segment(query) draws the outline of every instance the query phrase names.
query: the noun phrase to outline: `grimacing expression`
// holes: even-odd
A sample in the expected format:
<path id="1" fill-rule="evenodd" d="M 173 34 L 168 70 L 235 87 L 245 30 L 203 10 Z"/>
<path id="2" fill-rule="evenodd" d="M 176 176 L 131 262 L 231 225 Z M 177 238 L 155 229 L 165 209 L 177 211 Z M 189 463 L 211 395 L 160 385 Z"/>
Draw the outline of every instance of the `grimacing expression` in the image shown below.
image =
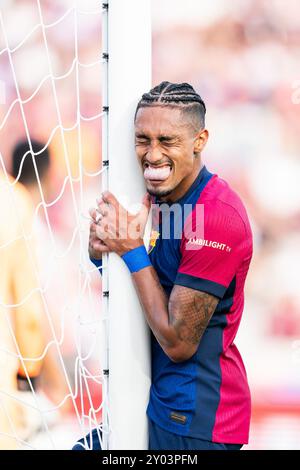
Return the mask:
<path id="1" fill-rule="evenodd" d="M 197 133 L 194 128 L 190 123 L 186 113 L 182 113 L 181 109 L 177 109 L 170 106 L 152 106 L 148 107 L 141 107 L 138 111 L 135 122 L 135 142 L 136 154 L 143 171 L 147 190 L 151 194 L 160 197 L 166 196 L 170 194 L 195 171 L 195 150 L 200 151 L 195 144 Z"/>

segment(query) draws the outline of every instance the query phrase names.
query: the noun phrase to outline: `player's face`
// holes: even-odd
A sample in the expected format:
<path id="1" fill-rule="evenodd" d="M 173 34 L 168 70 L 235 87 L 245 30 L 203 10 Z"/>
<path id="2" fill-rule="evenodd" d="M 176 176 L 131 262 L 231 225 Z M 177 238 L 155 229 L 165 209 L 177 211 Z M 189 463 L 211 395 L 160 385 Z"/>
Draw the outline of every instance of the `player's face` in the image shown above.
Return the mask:
<path id="1" fill-rule="evenodd" d="M 199 159 L 195 158 L 195 146 L 196 134 L 187 119 L 180 110 L 169 107 L 152 106 L 148 107 L 140 108 L 137 114 L 135 125 L 135 146 L 137 156 L 142 168 L 147 189 L 150 194 L 160 197 L 165 197 L 170 195 L 170 200 L 176 195 L 181 196 L 181 189 L 188 188 L 195 178 L 199 169 Z"/>

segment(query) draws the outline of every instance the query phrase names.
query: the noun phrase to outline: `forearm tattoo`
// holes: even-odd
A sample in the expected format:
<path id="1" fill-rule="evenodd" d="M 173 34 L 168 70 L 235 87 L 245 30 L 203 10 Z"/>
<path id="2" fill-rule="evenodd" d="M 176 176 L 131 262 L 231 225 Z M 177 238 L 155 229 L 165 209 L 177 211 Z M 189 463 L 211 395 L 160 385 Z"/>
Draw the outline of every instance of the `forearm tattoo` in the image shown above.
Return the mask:
<path id="1" fill-rule="evenodd" d="M 213 314 L 218 303 L 219 299 L 209 294 L 185 287 L 176 285 L 171 294 L 169 302 L 169 322 L 175 329 L 179 339 L 187 343 L 195 345 L 199 343 L 204 332 Z"/>

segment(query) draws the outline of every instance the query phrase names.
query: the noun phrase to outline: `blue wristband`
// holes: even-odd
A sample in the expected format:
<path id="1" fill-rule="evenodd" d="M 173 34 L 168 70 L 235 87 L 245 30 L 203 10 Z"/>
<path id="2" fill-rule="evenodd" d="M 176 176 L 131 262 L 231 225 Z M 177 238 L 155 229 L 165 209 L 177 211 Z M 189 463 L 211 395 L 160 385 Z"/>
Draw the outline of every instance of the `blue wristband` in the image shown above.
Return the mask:
<path id="1" fill-rule="evenodd" d="M 97 268 L 101 275 L 102 275 L 102 259 L 94 259 L 90 258 L 90 260 Z"/>
<path id="2" fill-rule="evenodd" d="M 146 267 L 151 266 L 151 263 L 145 247 L 146 246 L 142 245 L 129 251 L 122 256 L 123 261 L 124 261 L 131 273 L 137 272 L 138 271 Z"/>

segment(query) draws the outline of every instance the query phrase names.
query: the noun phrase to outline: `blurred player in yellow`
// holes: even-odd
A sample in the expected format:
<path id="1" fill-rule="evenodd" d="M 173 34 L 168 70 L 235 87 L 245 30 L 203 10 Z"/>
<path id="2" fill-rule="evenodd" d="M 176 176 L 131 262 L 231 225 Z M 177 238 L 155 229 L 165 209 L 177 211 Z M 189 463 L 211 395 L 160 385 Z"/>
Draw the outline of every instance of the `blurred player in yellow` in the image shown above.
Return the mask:
<path id="1" fill-rule="evenodd" d="M 25 385 L 25 389 L 29 386 L 26 376 L 30 377 L 33 384 L 41 369 L 41 360 L 36 360 L 43 352 L 45 346 L 42 332 L 41 319 L 43 308 L 34 266 L 34 254 L 32 250 L 28 250 L 24 234 L 29 235 L 32 227 L 33 208 L 30 196 L 25 188 L 19 183 L 9 186 L 15 181 L 0 171 L 0 257 L 1 261 L 0 282 L 0 366 L 1 370 L 0 379 L 0 449 L 12 449 L 18 447 L 17 439 L 9 436 L 17 436 L 23 440 L 28 434 L 28 409 L 19 402 L 18 398 L 22 400 L 22 393 L 18 394 L 18 382 Z M 8 305 L 16 305 L 12 308 Z M 20 356 L 26 360 L 20 360 Z"/>
<path id="2" fill-rule="evenodd" d="M 45 201 L 49 201 L 53 196 L 53 178 L 50 173 L 52 166 L 52 155 L 43 142 L 31 138 L 31 148 L 34 153 L 35 166 L 32 158 L 27 140 L 20 140 L 13 149 L 12 156 L 12 176 L 20 182 L 28 191 L 31 202 L 31 210 L 32 228 L 32 239 L 31 244 L 36 257 L 40 283 L 43 287 L 47 286 L 43 295 L 53 327 L 56 332 L 61 331 L 62 303 L 63 299 L 65 300 L 67 284 L 65 276 L 70 277 L 70 272 L 66 272 L 68 266 L 67 261 L 58 263 L 56 258 L 50 255 L 51 240 L 49 236 L 49 230 L 45 220 L 43 210 L 35 211 L 42 201 L 41 190 Z M 48 410 L 61 403 L 69 392 L 65 376 L 58 359 L 56 347 L 50 347 L 43 360 L 39 382 L 39 391 L 46 393 L 39 396 Z M 53 335 L 49 327 L 49 323 L 46 314 L 42 316 L 42 325 L 46 344 L 53 340 Z M 59 408 L 60 412 L 71 412 L 71 402 L 68 400 Z M 66 345 L 69 341 L 67 337 L 60 350 L 67 360 Z M 47 414 L 47 419 L 53 422 L 54 415 Z M 56 236 L 55 245 L 59 248 L 59 237 Z M 53 403 L 46 404 L 46 397 Z"/>

